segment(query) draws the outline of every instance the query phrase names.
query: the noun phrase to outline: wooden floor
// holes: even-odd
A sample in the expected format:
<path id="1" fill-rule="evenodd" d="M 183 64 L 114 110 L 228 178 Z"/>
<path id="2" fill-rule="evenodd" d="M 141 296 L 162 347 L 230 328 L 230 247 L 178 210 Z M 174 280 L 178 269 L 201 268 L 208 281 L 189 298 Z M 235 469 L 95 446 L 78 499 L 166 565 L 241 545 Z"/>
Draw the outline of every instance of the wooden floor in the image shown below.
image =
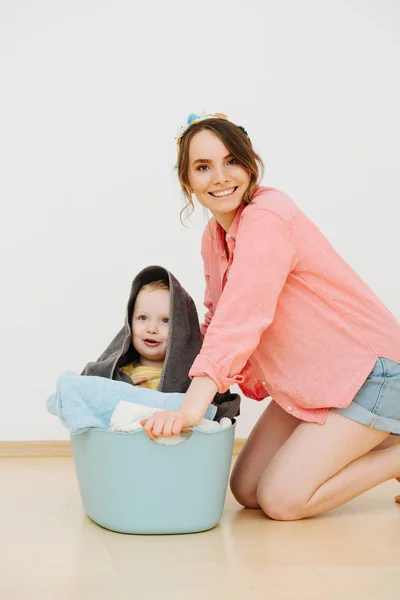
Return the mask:
<path id="1" fill-rule="evenodd" d="M 350 503 L 319 518 L 290 523 L 274 522 L 264 517 L 261 512 L 241 509 L 229 493 L 223 518 L 219 526 L 206 533 L 177 536 L 133 536 L 117 534 L 101 528 L 88 519 L 82 511 L 72 458 L 50 459 L 0 459 L 0 600 L 115 600 L 132 598 L 142 600 L 249 600 L 253 599 L 274 600 L 286 599 L 323 600 L 400 600 L 400 505 L 395 504 L 393 498 L 400 486 L 393 480 Z"/>

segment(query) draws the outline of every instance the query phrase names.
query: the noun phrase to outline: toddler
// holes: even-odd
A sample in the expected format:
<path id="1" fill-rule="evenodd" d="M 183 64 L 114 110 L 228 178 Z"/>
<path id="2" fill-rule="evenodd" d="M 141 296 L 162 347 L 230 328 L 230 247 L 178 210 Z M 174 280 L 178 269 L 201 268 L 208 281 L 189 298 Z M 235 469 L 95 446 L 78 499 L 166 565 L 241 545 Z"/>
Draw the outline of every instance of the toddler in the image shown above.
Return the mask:
<path id="1" fill-rule="evenodd" d="M 163 392 L 186 392 L 190 384 L 189 371 L 202 346 L 202 340 L 196 307 L 192 298 L 169 271 L 159 266 L 150 266 L 141 271 L 133 281 L 127 306 L 124 325 L 97 360 L 86 365 L 81 375 L 104 377 L 150 388 Z M 233 418 L 239 415 L 240 395 L 228 392 L 215 395 L 213 402 L 217 407 L 216 422 L 223 417 Z"/>

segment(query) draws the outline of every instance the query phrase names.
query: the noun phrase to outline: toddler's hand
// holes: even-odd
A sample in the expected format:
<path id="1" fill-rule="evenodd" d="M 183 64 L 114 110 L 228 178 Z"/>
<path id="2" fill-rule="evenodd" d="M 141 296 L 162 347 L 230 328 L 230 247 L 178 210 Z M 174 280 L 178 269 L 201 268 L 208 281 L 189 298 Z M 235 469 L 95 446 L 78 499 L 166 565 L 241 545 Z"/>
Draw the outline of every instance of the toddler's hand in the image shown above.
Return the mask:
<path id="1" fill-rule="evenodd" d="M 186 413 L 167 411 L 157 411 L 150 416 L 149 418 L 140 420 L 140 423 L 143 427 L 149 438 L 153 440 L 160 436 L 164 436 L 169 437 L 175 435 L 179 435 L 182 431 L 186 432 L 191 430 L 186 428 L 196 424 L 191 422 Z"/>
<path id="2" fill-rule="evenodd" d="M 139 384 L 144 383 L 148 381 L 148 378 L 142 377 L 141 378 L 137 378 L 133 380 L 132 381 L 134 386 L 141 385 Z"/>

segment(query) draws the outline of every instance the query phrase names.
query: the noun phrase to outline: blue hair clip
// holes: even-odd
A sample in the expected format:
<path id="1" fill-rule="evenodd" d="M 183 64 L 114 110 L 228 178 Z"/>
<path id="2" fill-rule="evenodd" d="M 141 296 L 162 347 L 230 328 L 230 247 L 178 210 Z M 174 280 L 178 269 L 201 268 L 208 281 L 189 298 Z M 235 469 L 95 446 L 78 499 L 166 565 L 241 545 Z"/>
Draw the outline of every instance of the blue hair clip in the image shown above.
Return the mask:
<path id="1" fill-rule="evenodd" d="M 176 138 L 178 145 L 180 139 L 182 136 L 190 126 L 203 120 L 213 118 L 217 118 L 227 120 L 227 116 L 221 113 L 208 113 L 204 109 L 200 114 L 192 113 L 187 117 L 185 125 L 181 127 Z"/>
<path id="2" fill-rule="evenodd" d="M 187 117 L 185 125 L 181 127 L 176 138 L 177 143 L 179 144 L 181 138 L 188 128 L 197 123 L 204 120 L 212 118 L 220 119 L 224 120 L 228 120 L 228 118 L 225 114 L 221 113 L 208 113 L 204 109 L 200 114 L 192 113 Z M 246 137 L 250 140 L 247 132 L 244 127 L 238 126 L 240 130 L 244 133 Z"/>
<path id="3" fill-rule="evenodd" d="M 199 115 L 192 113 L 191 113 L 188 117 L 186 122 L 188 126 L 189 125 L 194 121 L 200 120 L 201 117 Z"/>

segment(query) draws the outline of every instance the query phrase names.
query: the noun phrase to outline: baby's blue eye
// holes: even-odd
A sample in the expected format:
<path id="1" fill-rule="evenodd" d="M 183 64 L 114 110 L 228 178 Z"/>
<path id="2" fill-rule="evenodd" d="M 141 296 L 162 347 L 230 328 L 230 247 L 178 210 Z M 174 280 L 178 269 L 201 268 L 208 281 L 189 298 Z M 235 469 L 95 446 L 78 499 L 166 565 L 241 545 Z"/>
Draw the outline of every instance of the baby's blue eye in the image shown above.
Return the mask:
<path id="1" fill-rule="evenodd" d="M 168 324 L 169 322 L 169 318 L 164 318 L 163 317 L 162 322 Z"/>
<path id="2" fill-rule="evenodd" d="M 147 317 L 143 315 L 140 315 L 138 318 L 138 320 L 142 320 L 142 321 L 146 320 Z"/>

